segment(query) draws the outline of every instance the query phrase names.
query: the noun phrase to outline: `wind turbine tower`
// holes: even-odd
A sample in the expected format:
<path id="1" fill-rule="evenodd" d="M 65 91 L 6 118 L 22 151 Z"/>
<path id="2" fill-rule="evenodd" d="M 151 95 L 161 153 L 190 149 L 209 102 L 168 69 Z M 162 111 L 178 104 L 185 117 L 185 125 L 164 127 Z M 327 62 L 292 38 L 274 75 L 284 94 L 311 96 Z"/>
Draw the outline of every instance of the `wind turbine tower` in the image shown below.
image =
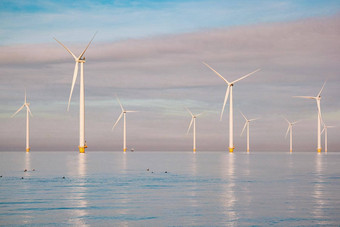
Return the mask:
<path id="1" fill-rule="evenodd" d="M 188 134 L 191 127 L 193 124 L 193 152 L 196 153 L 196 118 L 202 114 L 202 113 L 195 115 L 187 108 L 186 108 L 189 113 L 190 114 L 192 118 L 189 125 L 187 132 L 187 134 Z"/>
<path id="2" fill-rule="evenodd" d="M 246 121 L 241 133 L 241 135 L 242 135 L 246 127 L 247 129 L 247 152 L 248 154 L 250 150 L 249 149 L 250 134 L 249 131 L 249 123 L 252 121 L 258 120 L 256 119 L 250 119 L 248 120 L 242 112 L 240 112 L 245 120 Z"/>
<path id="3" fill-rule="evenodd" d="M 260 70 L 261 69 L 258 69 L 238 79 L 231 82 L 230 82 L 223 77 L 216 71 L 206 63 L 204 61 L 203 64 L 204 64 L 214 72 L 227 83 L 228 87 L 227 88 L 225 97 L 224 101 L 220 118 L 221 121 L 222 119 L 222 118 L 226 102 L 227 102 L 228 96 L 230 96 L 229 118 L 229 152 L 232 153 L 234 149 L 233 134 L 233 94 L 232 92 L 234 84 L 239 81 L 251 75 Z"/>
<path id="4" fill-rule="evenodd" d="M 123 126 L 123 152 L 125 153 L 127 149 L 126 144 L 126 113 L 136 112 L 138 111 L 128 111 L 124 109 L 118 97 L 116 97 L 118 102 L 120 106 L 122 111 L 114 125 L 113 124 L 112 131 L 118 123 L 123 116 L 123 123 L 124 121 Z"/>
<path id="5" fill-rule="evenodd" d="M 290 133 L 290 153 L 292 153 L 292 142 L 293 144 L 292 137 L 292 132 L 293 134 L 292 130 L 294 129 L 291 127 L 299 121 L 291 122 L 290 122 L 285 118 L 284 118 L 288 124 L 288 129 L 287 129 L 285 137 L 287 137 L 289 131 Z"/>
<path id="6" fill-rule="evenodd" d="M 324 133 L 326 134 L 324 134 L 325 138 L 325 153 L 327 153 L 328 145 L 327 147 L 328 140 L 327 129 L 329 128 L 333 128 L 336 126 L 327 126 L 324 122 L 324 126 L 322 131 L 321 134 Z"/>
<path id="7" fill-rule="evenodd" d="M 29 152 L 30 151 L 29 138 L 29 116 L 30 114 L 33 118 L 33 116 L 31 112 L 29 107 L 30 103 L 27 103 L 27 99 L 26 92 L 25 90 L 25 97 L 24 104 L 11 116 L 12 118 L 25 107 L 26 107 L 26 152 Z"/>
<path id="8" fill-rule="evenodd" d="M 325 81 L 320 91 L 316 97 L 310 96 L 294 96 L 292 97 L 308 99 L 312 99 L 316 100 L 318 114 L 317 131 L 317 152 L 320 153 L 321 153 L 322 149 L 321 144 L 321 125 L 322 119 L 320 103 L 321 99 L 321 94 L 326 83 Z"/>
<path id="9" fill-rule="evenodd" d="M 70 53 L 73 57 L 75 61 L 74 75 L 73 76 L 71 89 L 68 104 L 67 111 L 69 111 L 70 102 L 71 100 L 72 94 L 77 77 L 78 73 L 78 65 L 80 62 L 80 90 L 79 121 L 79 144 L 78 148 L 80 153 L 85 153 L 85 148 L 87 148 L 87 146 L 85 140 L 85 100 L 84 81 L 83 64 L 85 63 L 85 59 L 84 55 L 89 46 L 93 40 L 96 34 L 96 32 L 93 37 L 84 50 L 81 54 L 77 57 L 63 44 L 55 38 L 54 39 Z"/>

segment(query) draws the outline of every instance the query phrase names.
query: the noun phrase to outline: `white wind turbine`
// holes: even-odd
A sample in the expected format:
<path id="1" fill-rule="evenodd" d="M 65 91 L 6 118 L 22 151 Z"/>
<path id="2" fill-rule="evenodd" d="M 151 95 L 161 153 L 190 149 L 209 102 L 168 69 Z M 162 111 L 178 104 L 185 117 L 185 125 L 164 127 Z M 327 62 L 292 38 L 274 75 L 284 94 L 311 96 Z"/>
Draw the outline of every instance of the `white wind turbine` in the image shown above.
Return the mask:
<path id="1" fill-rule="evenodd" d="M 85 63 L 85 59 L 84 55 L 89 46 L 93 40 L 96 34 L 96 32 L 93 37 L 84 50 L 79 56 L 80 57 L 76 57 L 68 48 L 55 38 L 54 39 L 70 53 L 73 57 L 75 61 L 75 66 L 71 89 L 68 104 L 67 111 L 69 111 L 69 108 L 72 95 L 75 83 L 77 78 L 78 72 L 78 65 L 80 62 L 80 99 L 79 122 L 80 120 L 79 127 L 79 152 L 81 153 L 85 153 L 85 148 L 87 148 L 86 142 L 85 139 L 85 100 L 84 81 L 83 64 Z"/>
<path id="2" fill-rule="evenodd" d="M 29 152 L 30 151 L 29 140 L 29 116 L 30 114 L 33 118 L 33 116 L 31 112 L 29 107 L 30 103 L 27 103 L 26 90 L 25 93 L 25 100 L 23 105 L 11 116 L 12 118 L 25 107 L 26 107 L 26 152 Z"/>
<path id="3" fill-rule="evenodd" d="M 123 150 L 125 153 L 127 149 L 126 146 L 126 113 L 136 112 L 138 111 L 128 111 L 124 109 L 118 97 L 116 97 L 118 101 L 122 111 L 114 125 L 113 124 L 112 130 L 113 130 L 123 116 L 124 116 L 123 121 L 124 121 L 123 130 Z"/>
<path id="4" fill-rule="evenodd" d="M 191 127 L 193 124 L 193 152 L 196 153 L 196 118 L 202 114 L 202 113 L 195 115 L 187 108 L 186 108 L 189 113 L 190 114 L 192 118 L 189 125 L 187 132 L 187 134 L 188 134 Z"/>
<path id="5" fill-rule="evenodd" d="M 292 135 L 293 131 L 292 133 L 293 127 L 291 127 L 299 121 L 291 122 L 290 122 L 285 118 L 284 118 L 288 124 L 288 128 L 286 132 L 285 137 L 286 138 L 288 134 L 289 131 L 290 133 L 290 153 L 292 153 L 292 141 L 293 143 L 292 139 Z"/>
<path id="6" fill-rule="evenodd" d="M 328 138 L 326 137 L 328 137 L 327 133 L 327 129 L 329 128 L 333 128 L 336 126 L 327 126 L 324 122 L 323 124 L 324 126 L 322 131 L 321 134 L 324 133 L 325 133 L 324 137 L 325 135 L 325 153 L 327 153 L 327 146 Z"/>
<path id="7" fill-rule="evenodd" d="M 318 115 L 317 132 L 317 151 L 319 154 L 322 150 L 321 143 L 321 122 L 323 122 L 322 119 L 320 103 L 321 99 L 321 94 L 326 83 L 326 81 L 325 81 L 320 91 L 316 97 L 310 96 L 294 96 L 292 97 L 308 99 L 312 99 L 316 100 Z"/>
<path id="8" fill-rule="evenodd" d="M 240 135 L 242 135 L 246 127 L 247 129 L 247 153 L 249 153 L 249 142 L 250 138 L 248 137 L 250 137 L 249 132 L 249 123 L 252 121 L 258 120 L 256 119 L 258 118 L 254 119 L 250 119 L 248 120 L 242 112 L 240 112 L 245 120 L 246 121 L 244 126 Z"/>
<path id="9" fill-rule="evenodd" d="M 204 64 L 214 72 L 227 83 L 228 87 L 227 88 L 225 97 L 224 101 L 220 118 L 221 121 L 222 119 L 222 118 L 225 106 L 226 103 L 229 95 L 230 95 L 230 99 L 229 118 L 229 152 L 233 152 L 234 148 L 233 137 L 233 96 L 232 89 L 234 84 L 239 81 L 247 77 L 260 70 L 261 69 L 258 69 L 238 79 L 231 82 L 230 82 L 223 77 L 216 71 L 206 63 L 204 61 L 203 64 Z"/>

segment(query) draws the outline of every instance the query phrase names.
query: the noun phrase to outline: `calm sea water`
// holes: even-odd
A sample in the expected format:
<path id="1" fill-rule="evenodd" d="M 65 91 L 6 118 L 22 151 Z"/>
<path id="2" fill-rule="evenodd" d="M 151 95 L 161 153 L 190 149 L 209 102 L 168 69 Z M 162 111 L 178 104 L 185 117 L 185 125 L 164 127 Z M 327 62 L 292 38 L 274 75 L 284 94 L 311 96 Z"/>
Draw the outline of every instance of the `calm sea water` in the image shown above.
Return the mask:
<path id="1" fill-rule="evenodd" d="M 332 153 L 318 155 L 314 153 L 251 153 L 199 152 L 195 154 L 187 152 L 135 152 L 131 153 L 89 152 L 85 154 L 74 152 L 32 152 L 28 154 L 21 152 L 0 152 L 0 225 L 27 225 L 116 226 L 247 226 L 252 225 L 265 226 L 269 225 L 290 226 L 314 226 L 319 225 L 340 226 L 340 154 Z"/>

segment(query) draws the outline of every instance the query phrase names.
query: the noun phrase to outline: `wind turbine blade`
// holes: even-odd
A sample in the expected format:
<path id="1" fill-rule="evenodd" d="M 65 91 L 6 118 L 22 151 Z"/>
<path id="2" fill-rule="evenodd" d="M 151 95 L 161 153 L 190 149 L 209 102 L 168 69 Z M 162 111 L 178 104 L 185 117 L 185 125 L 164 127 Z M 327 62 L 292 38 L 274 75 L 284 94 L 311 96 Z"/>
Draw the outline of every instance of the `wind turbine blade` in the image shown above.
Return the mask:
<path id="1" fill-rule="evenodd" d="M 248 121 L 248 120 L 242 112 L 240 110 L 241 115 L 243 116 L 246 121 Z"/>
<path id="2" fill-rule="evenodd" d="M 196 115 L 196 117 L 203 115 L 205 112 L 206 111 L 202 112 Z"/>
<path id="3" fill-rule="evenodd" d="M 32 118 L 33 116 L 33 114 L 32 114 L 30 109 L 28 105 L 26 105 L 27 108 L 31 116 Z"/>
<path id="4" fill-rule="evenodd" d="M 325 130 L 325 126 L 321 132 L 321 136 Z"/>
<path id="5" fill-rule="evenodd" d="M 125 111 L 117 95 L 116 94 L 116 98 L 121 108 L 122 112 L 124 112 Z"/>
<path id="6" fill-rule="evenodd" d="M 323 124 L 324 124 L 323 119 L 321 113 L 320 100 L 317 100 L 317 104 L 318 114 L 322 123 Z"/>
<path id="7" fill-rule="evenodd" d="M 140 111 L 124 111 L 127 113 L 131 113 L 138 112 Z"/>
<path id="8" fill-rule="evenodd" d="M 204 64 L 214 72 L 228 84 L 229 84 L 228 80 L 227 80 L 221 75 L 206 63 L 205 62 L 201 62 Z"/>
<path id="9" fill-rule="evenodd" d="M 53 38 L 61 45 L 73 56 L 76 61 L 77 59 L 77 57 L 64 45 L 54 37 Z"/>
<path id="10" fill-rule="evenodd" d="M 223 105 L 221 114 L 220 119 L 221 121 L 222 119 L 222 118 L 225 106 L 228 98 L 229 93 L 229 89 L 230 87 L 228 84 L 228 88 L 227 88 L 225 97 Z"/>
<path id="11" fill-rule="evenodd" d="M 325 81 L 320 91 L 317 96 L 318 98 L 320 96 L 322 92 L 327 81 Z"/>
<path id="12" fill-rule="evenodd" d="M 186 107 L 185 108 L 189 113 L 192 117 L 194 117 L 193 113 Z"/>
<path id="13" fill-rule="evenodd" d="M 298 98 L 311 99 L 316 99 L 316 97 L 308 96 L 293 96 L 291 97 Z"/>
<path id="14" fill-rule="evenodd" d="M 188 134 L 193 122 L 194 118 L 192 117 L 191 121 L 188 128 L 187 133 Z"/>
<path id="15" fill-rule="evenodd" d="M 231 83 L 233 84 L 247 77 L 248 77 L 253 74 L 261 70 L 262 69 L 258 69 L 254 71 L 236 80 Z"/>
<path id="16" fill-rule="evenodd" d="M 261 118 L 255 118 L 253 119 L 247 120 L 250 122 L 251 121 L 255 121 Z"/>
<path id="17" fill-rule="evenodd" d="M 299 120 L 300 121 L 296 121 L 292 123 L 291 124 L 293 125 L 301 121 Z"/>
<path id="18" fill-rule="evenodd" d="M 289 130 L 291 126 L 292 125 L 289 125 L 287 131 L 286 132 L 285 139 L 287 137 Z"/>
<path id="19" fill-rule="evenodd" d="M 27 99 L 26 90 L 25 88 L 25 102 L 23 103 L 27 103 Z"/>
<path id="20" fill-rule="evenodd" d="M 78 62 L 76 62 L 75 65 L 74 74 L 73 76 L 71 89 L 68 103 L 67 111 L 69 111 L 70 103 L 74 87 L 77 77 L 78 73 Z"/>
<path id="21" fill-rule="evenodd" d="M 284 120 L 289 124 L 291 124 L 288 120 L 287 118 L 283 117 Z"/>
<path id="22" fill-rule="evenodd" d="M 25 104 L 21 106 L 11 117 L 12 118 L 19 112 L 24 108 Z"/>
<path id="23" fill-rule="evenodd" d="M 247 120 L 241 132 L 240 136 L 242 136 L 243 133 L 248 123 Z"/>
<path id="24" fill-rule="evenodd" d="M 97 33 L 97 31 L 93 36 L 93 37 L 84 50 L 81 54 L 78 59 L 80 59 L 85 53 L 91 43 L 95 37 Z"/>
<path id="25" fill-rule="evenodd" d="M 113 126 L 112 129 L 112 131 L 122 117 L 123 116 L 123 112 L 122 112 Z"/>

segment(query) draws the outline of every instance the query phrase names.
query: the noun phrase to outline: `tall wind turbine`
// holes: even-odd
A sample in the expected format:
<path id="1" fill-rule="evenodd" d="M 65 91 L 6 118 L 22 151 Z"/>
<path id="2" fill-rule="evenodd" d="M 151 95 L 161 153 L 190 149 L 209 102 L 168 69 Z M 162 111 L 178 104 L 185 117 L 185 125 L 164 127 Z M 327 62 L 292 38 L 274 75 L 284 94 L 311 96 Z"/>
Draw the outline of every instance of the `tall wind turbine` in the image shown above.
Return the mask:
<path id="1" fill-rule="evenodd" d="M 193 152 L 196 153 L 196 118 L 202 114 L 202 113 L 195 115 L 187 108 L 186 108 L 189 113 L 190 114 L 192 118 L 189 125 L 187 132 L 187 134 L 188 134 L 191 127 L 193 124 Z"/>
<path id="2" fill-rule="evenodd" d="M 327 126 L 324 122 L 323 126 L 324 125 L 323 129 L 321 133 L 321 134 L 324 133 L 325 133 L 324 137 L 325 135 L 325 153 L 327 153 L 327 140 L 328 142 L 327 136 L 328 138 L 327 133 L 327 129 L 329 128 L 333 128 L 336 126 Z"/>
<path id="3" fill-rule="evenodd" d="M 26 152 L 29 152 L 30 151 L 29 140 L 29 116 L 30 114 L 33 118 L 33 116 L 31 112 L 29 107 L 30 103 L 27 103 L 27 99 L 26 92 L 25 90 L 25 97 L 24 104 L 11 116 L 12 118 L 25 107 L 26 107 Z"/>
<path id="4" fill-rule="evenodd" d="M 85 140 L 85 100 L 84 83 L 83 64 L 85 63 L 85 59 L 84 55 L 89 46 L 93 40 L 96 34 L 96 32 L 93 37 L 84 50 L 81 54 L 77 57 L 63 44 L 55 38 L 54 39 L 70 53 L 73 57 L 75 61 L 74 75 L 73 76 L 71 89 L 68 104 L 67 111 L 69 111 L 69 108 L 72 95 L 75 83 L 77 78 L 78 72 L 78 65 L 80 62 L 80 97 L 79 122 L 80 120 L 79 127 L 79 152 L 81 153 L 85 153 L 85 148 L 87 148 L 87 146 Z"/>
<path id="5" fill-rule="evenodd" d="M 285 137 L 287 137 L 289 131 L 290 133 L 290 153 L 292 153 L 292 141 L 293 143 L 292 138 L 292 126 L 298 122 L 298 121 L 293 122 L 289 122 L 286 118 L 284 118 L 288 124 L 288 129 L 287 129 Z"/>
<path id="6" fill-rule="evenodd" d="M 113 124 L 112 131 L 123 116 L 123 119 L 124 123 L 123 128 L 123 151 L 126 152 L 126 123 L 126 113 L 133 112 L 138 112 L 136 111 L 128 111 L 124 109 L 118 97 L 116 97 L 118 101 L 122 111 L 114 125 Z"/>
<path id="7" fill-rule="evenodd" d="M 239 81 L 247 77 L 260 70 L 261 69 L 258 69 L 250 73 L 243 76 L 238 79 L 231 82 L 230 82 L 223 77 L 216 71 L 206 63 L 204 61 L 203 64 L 204 64 L 214 72 L 227 83 L 228 87 L 227 88 L 225 97 L 224 101 L 220 118 L 221 121 L 222 119 L 222 118 L 225 106 L 226 103 L 229 95 L 230 95 L 230 99 L 229 118 L 229 152 L 231 152 L 232 153 L 234 149 L 233 136 L 233 96 L 232 89 L 234 84 Z"/>
<path id="8" fill-rule="evenodd" d="M 245 120 L 246 121 L 244 126 L 240 135 L 242 135 L 246 127 L 247 129 L 247 153 L 249 153 L 249 139 L 250 141 L 249 136 L 250 138 L 249 131 L 249 123 L 252 121 L 258 120 L 256 119 L 250 119 L 248 120 L 242 112 L 240 112 Z"/>
<path id="9" fill-rule="evenodd" d="M 321 125 L 322 119 L 320 103 L 321 98 L 321 94 L 326 83 L 325 81 L 320 91 L 316 97 L 310 96 L 294 96 L 292 97 L 308 99 L 312 99 L 316 100 L 318 115 L 317 132 L 317 152 L 320 153 L 321 153 L 322 149 L 321 144 Z"/>

